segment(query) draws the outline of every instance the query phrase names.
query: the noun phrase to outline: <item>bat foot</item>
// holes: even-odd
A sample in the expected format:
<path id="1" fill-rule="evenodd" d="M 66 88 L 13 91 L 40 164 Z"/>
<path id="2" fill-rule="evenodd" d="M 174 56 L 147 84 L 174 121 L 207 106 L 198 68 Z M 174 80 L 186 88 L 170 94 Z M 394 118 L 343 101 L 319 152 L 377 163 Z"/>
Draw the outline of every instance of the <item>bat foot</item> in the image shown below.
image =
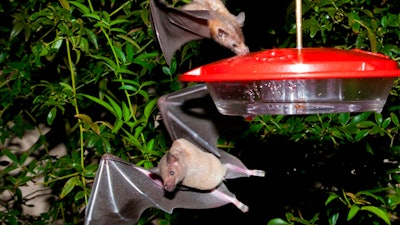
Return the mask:
<path id="1" fill-rule="evenodd" d="M 236 176 L 237 177 L 241 177 L 245 176 L 249 177 L 252 176 L 265 177 L 265 171 L 261 170 L 250 170 L 244 167 L 240 167 L 233 164 L 227 163 L 224 165 L 229 172 L 235 174 L 241 174 Z M 239 176 L 242 175 L 244 176 Z"/>
<path id="2" fill-rule="evenodd" d="M 252 176 L 265 177 L 265 171 L 261 170 L 249 170 L 250 176 Z"/>
<path id="3" fill-rule="evenodd" d="M 241 202 L 236 199 L 235 203 L 234 201 L 233 203 L 236 207 L 244 213 L 248 212 L 249 208 L 248 206 Z"/>

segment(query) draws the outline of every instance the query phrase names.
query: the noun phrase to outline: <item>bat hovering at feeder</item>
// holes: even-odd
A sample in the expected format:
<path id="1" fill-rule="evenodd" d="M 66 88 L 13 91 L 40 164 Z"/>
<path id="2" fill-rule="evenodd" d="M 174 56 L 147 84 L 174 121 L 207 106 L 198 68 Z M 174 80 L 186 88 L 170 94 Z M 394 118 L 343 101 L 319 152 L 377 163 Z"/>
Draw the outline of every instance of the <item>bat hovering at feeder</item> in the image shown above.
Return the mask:
<path id="1" fill-rule="evenodd" d="M 167 63 L 170 65 L 174 53 L 184 44 L 190 41 L 206 38 L 210 38 L 225 47 L 231 50 L 237 55 L 243 55 L 249 53 L 249 48 L 245 45 L 242 29 L 246 15 L 242 12 L 236 16 L 232 15 L 226 8 L 221 0 L 194 0 L 190 3 L 185 5 L 181 8 L 174 8 L 167 5 L 161 0 L 150 0 L 150 8 L 152 24 L 153 29 L 156 35 L 157 39 Z"/>

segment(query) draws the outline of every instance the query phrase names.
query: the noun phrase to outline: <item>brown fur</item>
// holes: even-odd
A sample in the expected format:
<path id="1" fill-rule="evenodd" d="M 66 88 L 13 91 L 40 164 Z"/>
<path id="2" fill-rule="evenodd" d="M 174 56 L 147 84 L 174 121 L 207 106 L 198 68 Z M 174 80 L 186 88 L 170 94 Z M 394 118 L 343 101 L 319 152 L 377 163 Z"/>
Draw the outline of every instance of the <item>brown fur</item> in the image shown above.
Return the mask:
<path id="1" fill-rule="evenodd" d="M 223 180 L 226 173 L 226 168 L 221 163 L 217 157 L 210 153 L 203 151 L 185 139 L 177 139 L 173 144 L 167 154 L 163 156 L 158 165 L 164 185 L 164 189 L 168 191 L 172 191 L 175 189 L 176 185 L 180 183 L 185 186 L 195 188 L 201 190 L 210 190 L 216 188 Z"/>
<path id="2" fill-rule="evenodd" d="M 218 43 L 228 48 L 233 51 L 237 55 L 243 55 L 249 53 L 249 50 L 245 43 L 244 38 L 242 31 L 242 27 L 245 19 L 245 15 L 242 11 L 239 15 L 235 16 L 230 13 L 221 0 L 193 0 L 191 3 L 184 6 L 183 9 L 188 10 L 209 10 L 213 18 L 214 19 L 208 20 L 208 25 L 210 29 L 211 38 Z"/>

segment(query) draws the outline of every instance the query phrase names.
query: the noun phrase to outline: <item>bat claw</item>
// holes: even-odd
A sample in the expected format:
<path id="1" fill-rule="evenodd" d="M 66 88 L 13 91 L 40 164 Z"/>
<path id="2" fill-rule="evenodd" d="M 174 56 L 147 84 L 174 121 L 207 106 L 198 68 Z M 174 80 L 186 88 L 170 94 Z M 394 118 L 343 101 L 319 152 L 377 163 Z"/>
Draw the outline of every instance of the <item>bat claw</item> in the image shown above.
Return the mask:
<path id="1" fill-rule="evenodd" d="M 230 177 L 239 177 L 248 176 L 246 177 L 252 176 L 265 177 L 265 171 L 261 170 L 250 170 L 248 169 L 243 165 L 240 166 L 229 163 L 225 163 L 224 165 L 229 173 L 230 173 Z M 236 174 L 236 176 L 232 176 L 232 174 Z"/>
<path id="2" fill-rule="evenodd" d="M 248 206 L 241 202 L 236 199 L 235 203 L 234 201 L 233 204 L 244 213 L 248 212 L 249 208 Z"/>

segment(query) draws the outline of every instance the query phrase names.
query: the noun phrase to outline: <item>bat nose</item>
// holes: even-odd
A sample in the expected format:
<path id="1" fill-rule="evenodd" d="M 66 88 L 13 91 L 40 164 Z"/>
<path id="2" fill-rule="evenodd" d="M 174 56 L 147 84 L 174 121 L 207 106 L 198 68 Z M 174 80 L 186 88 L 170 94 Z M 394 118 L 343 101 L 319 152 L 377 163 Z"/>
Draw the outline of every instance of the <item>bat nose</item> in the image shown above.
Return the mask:
<path id="1" fill-rule="evenodd" d="M 172 185 L 164 184 L 164 189 L 169 192 L 172 192 L 174 190 L 174 186 Z"/>
<path id="2" fill-rule="evenodd" d="M 249 53 L 250 52 L 248 47 L 245 44 L 241 44 L 243 45 L 236 47 L 238 48 L 233 49 L 236 55 L 245 55 Z"/>

